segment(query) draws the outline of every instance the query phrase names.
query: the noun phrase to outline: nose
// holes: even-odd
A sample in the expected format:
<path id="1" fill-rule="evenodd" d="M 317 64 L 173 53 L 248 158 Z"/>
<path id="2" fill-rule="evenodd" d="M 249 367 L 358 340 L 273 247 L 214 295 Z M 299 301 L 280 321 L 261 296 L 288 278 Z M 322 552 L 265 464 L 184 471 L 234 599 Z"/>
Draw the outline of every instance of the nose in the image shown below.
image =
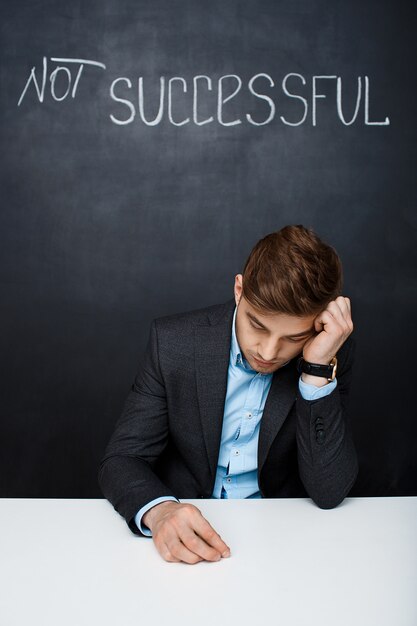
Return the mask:
<path id="1" fill-rule="evenodd" d="M 264 343 L 260 347 L 260 353 L 259 358 L 267 362 L 277 360 L 279 353 L 280 341 L 275 339 L 274 340 L 270 340 Z"/>

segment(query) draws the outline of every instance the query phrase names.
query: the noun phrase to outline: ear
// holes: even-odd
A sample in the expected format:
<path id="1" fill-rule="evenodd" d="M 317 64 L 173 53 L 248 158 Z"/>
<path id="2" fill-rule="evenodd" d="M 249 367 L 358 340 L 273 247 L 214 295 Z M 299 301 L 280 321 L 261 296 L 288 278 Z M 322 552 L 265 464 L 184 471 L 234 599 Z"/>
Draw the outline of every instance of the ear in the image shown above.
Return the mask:
<path id="1" fill-rule="evenodd" d="M 235 302 L 237 307 L 242 296 L 242 291 L 243 279 L 242 274 L 239 274 L 235 276 L 234 292 Z"/>

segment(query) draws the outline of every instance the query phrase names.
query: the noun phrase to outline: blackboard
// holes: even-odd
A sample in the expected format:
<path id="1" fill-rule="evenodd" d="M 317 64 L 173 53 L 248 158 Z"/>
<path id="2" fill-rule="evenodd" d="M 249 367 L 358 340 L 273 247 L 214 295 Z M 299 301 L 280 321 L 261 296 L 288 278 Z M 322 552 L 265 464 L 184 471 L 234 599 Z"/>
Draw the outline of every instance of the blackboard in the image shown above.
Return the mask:
<path id="1" fill-rule="evenodd" d="M 416 328 L 416 210 L 415 37 L 411 27 L 413 3 L 289 1 L 114 0 L 25 2 L 1 2 L 1 212 L 0 217 L 1 379 L 0 495 L 12 497 L 102 497 L 97 484 L 98 464 L 143 354 L 152 318 L 221 302 L 232 297 L 233 281 L 257 239 L 289 223 L 303 223 L 337 248 L 344 262 L 345 294 L 352 298 L 358 354 L 350 409 L 361 469 L 354 495 L 417 495 L 417 432 L 414 403 Z"/>

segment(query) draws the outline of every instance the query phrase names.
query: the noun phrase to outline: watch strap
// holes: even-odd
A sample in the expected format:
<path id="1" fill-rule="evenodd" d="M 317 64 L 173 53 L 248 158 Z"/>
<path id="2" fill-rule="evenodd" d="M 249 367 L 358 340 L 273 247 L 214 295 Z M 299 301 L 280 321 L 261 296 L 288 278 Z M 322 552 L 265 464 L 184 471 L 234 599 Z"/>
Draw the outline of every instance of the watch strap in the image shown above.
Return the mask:
<path id="1" fill-rule="evenodd" d="M 299 373 L 304 373 L 315 376 L 325 378 L 330 381 L 335 379 L 336 374 L 337 359 L 334 356 L 329 365 L 318 364 L 309 362 L 302 357 L 300 357 L 297 362 L 297 369 Z"/>

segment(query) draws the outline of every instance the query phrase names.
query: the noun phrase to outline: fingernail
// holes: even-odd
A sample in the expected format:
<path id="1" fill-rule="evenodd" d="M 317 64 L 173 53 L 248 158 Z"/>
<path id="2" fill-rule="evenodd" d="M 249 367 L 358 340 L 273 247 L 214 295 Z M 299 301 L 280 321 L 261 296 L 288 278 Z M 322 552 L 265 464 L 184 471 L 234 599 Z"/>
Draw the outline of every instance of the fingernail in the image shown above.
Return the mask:
<path id="1" fill-rule="evenodd" d="M 225 550 L 222 554 L 222 558 L 229 558 L 231 553 L 230 554 L 230 550 Z"/>

